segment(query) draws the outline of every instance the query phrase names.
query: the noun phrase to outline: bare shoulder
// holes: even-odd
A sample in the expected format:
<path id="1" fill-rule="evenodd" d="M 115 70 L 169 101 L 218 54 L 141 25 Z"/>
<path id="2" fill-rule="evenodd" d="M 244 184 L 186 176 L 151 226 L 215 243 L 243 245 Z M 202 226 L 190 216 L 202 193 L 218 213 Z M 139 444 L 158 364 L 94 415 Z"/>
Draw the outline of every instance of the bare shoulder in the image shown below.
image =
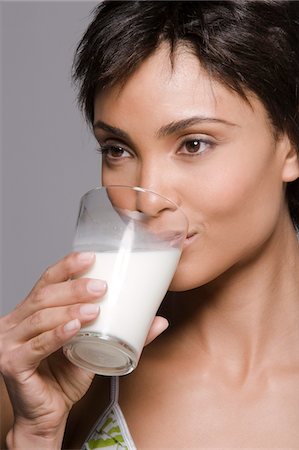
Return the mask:
<path id="1" fill-rule="evenodd" d="M 174 371 L 177 366 L 176 358 L 170 350 L 172 347 L 168 345 L 168 339 L 161 336 L 152 343 L 147 346 L 144 350 L 137 368 L 130 374 L 120 379 L 120 404 L 125 413 L 125 417 L 138 416 L 141 410 L 144 414 L 147 409 L 156 409 L 157 401 L 159 404 L 161 392 L 165 392 L 173 379 L 173 375 Z"/>
<path id="2" fill-rule="evenodd" d="M 89 389 L 84 397 L 79 402 L 75 404 L 70 413 L 65 433 L 63 445 L 63 449 L 80 449 L 82 446 L 91 429 L 108 405 L 110 400 L 110 377 L 95 376 L 95 377 Z"/>
<path id="3" fill-rule="evenodd" d="M 0 373 L 0 390 L 1 408 L 0 406 L 1 412 L 1 424 L 0 428 L 1 434 L 1 444 L 0 449 L 6 449 L 6 437 L 8 432 L 11 428 L 13 424 L 13 411 L 4 380 Z"/>

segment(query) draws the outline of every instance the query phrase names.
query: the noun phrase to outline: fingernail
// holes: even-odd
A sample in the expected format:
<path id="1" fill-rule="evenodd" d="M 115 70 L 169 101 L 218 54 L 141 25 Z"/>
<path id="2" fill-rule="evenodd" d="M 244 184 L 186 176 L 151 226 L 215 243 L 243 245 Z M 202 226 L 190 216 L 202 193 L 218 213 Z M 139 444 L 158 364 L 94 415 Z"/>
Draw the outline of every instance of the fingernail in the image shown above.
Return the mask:
<path id="1" fill-rule="evenodd" d="M 94 253 L 92 252 L 81 252 L 78 256 L 79 261 L 83 263 L 86 262 L 91 261 L 93 259 L 94 255 Z"/>
<path id="2" fill-rule="evenodd" d="M 84 316 L 94 315 L 99 312 L 99 305 L 95 304 L 85 304 L 80 307 L 80 314 Z"/>
<path id="3" fill-rule="evenodd" d="M 101 293 L 105 291 L 106 287 L 106 282 L 102 280 L 100 280 L 92 279 L 94 280 L 90 280 L 87 284 L 87 290 L 92 293 Z"/>
<path id="4" fill-rule="evenodd" d="M 74 319 L 64 325 L 64 331 L 67 333 L 73 332 L 74 330 L 79 329 L 81 325 L 79 320 L 78 319 Z"/>

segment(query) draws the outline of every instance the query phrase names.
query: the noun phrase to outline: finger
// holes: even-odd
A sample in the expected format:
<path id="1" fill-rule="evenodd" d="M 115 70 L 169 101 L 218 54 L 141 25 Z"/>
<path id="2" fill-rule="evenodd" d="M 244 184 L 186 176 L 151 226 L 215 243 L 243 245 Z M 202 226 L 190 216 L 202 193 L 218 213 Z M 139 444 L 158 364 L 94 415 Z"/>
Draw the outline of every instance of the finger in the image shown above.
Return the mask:
<path id="1" fill-rule="evenodd" d="M 46 307 L 72 303 L 76 301 L 83 301 L 101 296 L 106 291 L 106 285 L 105 281 L 81 279 L 71 281 L 69 276 L 76 274 L 86 271 L 91 264 L 83 263 L 76 264 L 75 262 L 81 254 L 74 254 L 74 258 L 70 258 L 68 264 L 65 260 L 66 265 L 69 269 L 64 268 L 64 273 L 71 275 L 66 277 L 68 281 L 63 281 L 60 283 L 45 284 L 46 274 L 43 281 L 38 282 L 29 295 L 22 303 L 5 318 L 7 324 L 7 328 L 14 326 L 38 310 Z M 50 274 L 52 269 L 48 269 L 49 277 L 49 281 L 52 281 L 56 278 Z M 55 272 L 60 266 L 58 262 L 57 266 L 52 267 Z"/>
<path id="2" fill-rule="evenodd" d="M 79 278 L 81 279 L 70 280 L 60 283 L 49 285 L 36 290 L 31 296 L 26 309 L 27 316 L 42 309 L 52 307 L 69 305 L 85 301 L 92 301 L 100 298 L 105 294 L 107 287 L 107 283 L 103 280 L 84 278 Z"/>
<path id="3" fill-rule="evenodd" d="M 33 289 L 42 287 L 49 284 L 58 283 L 65 281 L 73 277 L 78 274 L 87 270 L 95 260 L 95 254 L 91 252 L 73 252 L 62 259 L 55 264 L 51 266 L 43 273 L 41 277 L 38 281 Z"/>
<path id="4" fill-rule="evenodd" d="M 73 337 L 77 334 L 81 327 L 81 323 L 79 319 L 74 319 L 62 325 L 61 325 L 54 329 L 38 335 L 25 343 L 24 345 L 20 346 L 8 353 L 7 358 L 9 357 L 9 361 L 6 361 L 5 366 L 7 370 L 15 376 L 27 378 L 34 372 L 39 365 L 41 361 L 45 359 L 60 348 Z"/>
<path id="5" fill-rule="evenodd" d="M 61 283 L 54 284 L 42 287 L 31 293 L 26 302 L 23 303 L 23 307 L 19 307 L 12 311 L 8 317 L 10 322 L 9 328 L 15 327 L 25 319 L 33 315 L 37 312 L 50 307 L 63 306 L 79 303 L 86 301 L 94 301 L 102 297 L 106 293 L 107 285 L 104 280 L 99 280 L 84 278 L 71 280 Z"/>
<path id="6" fill-rule="evenodd" d="M 160 316 L 156 316 L 152 324 L 146 340 L 145 345 L 149 344 L 151 342 L 158 336 L 168 328 L 169 324 L 169 322 L 165 318 Z"/>
<path id="7" fill-rule="evenodd" d="M 61 325 L 62 325 L 75 319 L 79 319 L 81 324 L 84 325 L 90 321 L 95 320 L 99 312 L 100 306 L 98 303 L 82 303 L 80 304 L 73 305 L 65 307 L 48 308 L 38 311 L 31 316 L 27 318 L 18 326 L 13 329 L 13 338 L 15 345 L 19 345 L 41 334 L 54 329 Z"/>

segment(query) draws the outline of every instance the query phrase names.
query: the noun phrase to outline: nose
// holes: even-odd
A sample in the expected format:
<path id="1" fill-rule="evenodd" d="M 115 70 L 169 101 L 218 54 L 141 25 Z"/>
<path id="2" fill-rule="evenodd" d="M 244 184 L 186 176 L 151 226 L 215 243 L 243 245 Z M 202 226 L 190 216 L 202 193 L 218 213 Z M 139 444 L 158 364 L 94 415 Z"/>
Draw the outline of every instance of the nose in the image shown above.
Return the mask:
<path id="1" fill-rule="evenodd" d="M 149 193 L 147 194 L 141 192 L 137 197 L 137 209 L 141 212 L 154 217 L 167 210 L 173 210 L 180 205 L 174 185 L 165 174 L 165 162 L 149 156 L 147 159 L 145 157 L 139 167 L 139 173 L 135 184 Z"/>
<path id="2" fill-rule="evenodd" d="M 175 211 L 177 207 L 175 203 L 161 194 L 151 190 L 142 186 L 138 189 L 136 193 L 136 207 L 137 211 L 145 215 L 145 216 L 155 218 L 167 211 Z"/>
<path id="3" fill-rule="evenodd" d="M 177 205 L 172 201 L 163 196 L 148 189 L 141 187 L 113 186 L 106 187 L 109 201 L 115 209 L 125 211 L 133 217 L 135 212 L 140 213 L 139 220 L 147 220 L 159 217 L 166 211 L 174 211 L 177 209 Z"/>

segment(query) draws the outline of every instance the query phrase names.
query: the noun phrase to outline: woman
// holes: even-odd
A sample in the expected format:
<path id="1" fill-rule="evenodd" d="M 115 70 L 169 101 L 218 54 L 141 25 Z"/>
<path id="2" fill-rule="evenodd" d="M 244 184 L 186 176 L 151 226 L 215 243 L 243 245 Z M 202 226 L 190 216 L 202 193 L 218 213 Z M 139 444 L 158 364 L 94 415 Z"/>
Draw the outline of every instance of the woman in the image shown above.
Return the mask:
<path id="1" fill-rule="evenodd" d="M 74 74 L 80 88 L 80 102 L 93 129 L 103 156 L 102 172 L 103 184 L 141 185 L 169 197 L 181 206 L 189 219 L 188 235 L 180 262 L 161 311 L 170 324 L 169 328 L 145 350 L 136 371 L 120 380 L 97 377 L 73 366 L 62 356 L 61 347 L 86 323 L 100 314 L 93 303 L 106 292 L 106 283 L 86 279 L 67 281 L 93 264 L 93 254 L 72 254 L 48 269 L 22 304 L 1 320 L 1 350 L 0 365 L 14 411 L 14 421 L 8 424 L 7 448 L 53 449 L 66 448 L 97 448 L 101 447 L 162 449 L 171 448 L 299 448 L 299 356 L 298 333 L 299 311 L 299 257 L 296 230 L 298 223 L 298 153 L 299 131 L 298 107 L 299 51 L 298 33 L 299 9 L 296 2 L 268 0 L 264 1 L 162 2 L 104 2 L 96 9 L 94 19 L 78 47 Z M 153 323 L 148 342 L 167 328 L 167 320 L 160 317 Z M 110 383 L 113 402 L 109 407 Z"/>

